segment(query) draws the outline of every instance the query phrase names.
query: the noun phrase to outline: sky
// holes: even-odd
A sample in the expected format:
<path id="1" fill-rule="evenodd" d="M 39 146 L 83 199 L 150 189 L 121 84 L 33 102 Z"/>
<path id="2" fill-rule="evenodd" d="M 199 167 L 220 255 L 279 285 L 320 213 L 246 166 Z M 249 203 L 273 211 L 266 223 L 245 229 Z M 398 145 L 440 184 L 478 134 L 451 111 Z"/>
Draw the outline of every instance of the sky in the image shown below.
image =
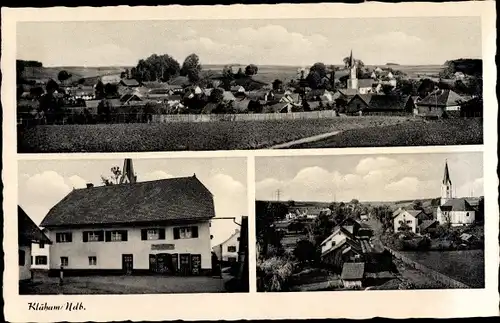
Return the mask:
<path id="1" fill-rule="evenodd" d="M 144 181 L 196 175 L 199 180 L 213 193 L 216 217 L 237 217 L 237 223 L 241 223 L 241 215 L 248 215 L 247 190 L 247 167 L 245 158 L 196 158 L 187 159 L 173 158 L 169 159 L 133 159 L 134 170 L 138 181 Z M 85 188 L 87 183 L 92 183 L 96 186 L 102 185 L 101 175 L 108 177 L 111 175 L 111 167 L 116 166 L 123 167 L 123 160 L 109 159 L 102 159 L 98 160 L 50 160 L 20 161 L 18 167 L 19 180 L 18 191 L 19 204 L 38 226 L 50 209 L 75 188 Z M 216 245 L 229 237 L 239 227 L 230 220 L 217 220 L 212 223 L 211 232 L 213 236 L 212 245 Z"/>
<path id="2" fill-rule="evenodd" d="M 343 64 L 342 60 L 352 49 L 355 57 L 370 65 L 380 65 L 388 62 L 409 65 L 443 64 L 447 60 L 461 58 L 481 58 L 481 25 L 479 17 L 403 17 L 397 18 L 332 18 L 328 19 L 206 20 L 133 21 L 83 22 L 21 22 L 17 24 L 17 59 L 41 61 L 46 66 L 135 66 L 138 60 L 154 53 L 171 55 L 181 63 L 188 54 L 197 53 L 202 64 L 247 64 L 252 63 L 260 65 L 310 65 L 319 61 L 328 64 Z"/>
<path id="3" fill-rule="evenodd" d="M 484 196 L 483 181 L 483 162 L 481 153 L 450 153 L 448 154 L 394 154 L 372 155 L 317 156 L 283 157 L 256 157 L 256 200 L 277 200 L 277 190 L 280 190 L 280 200 L 311 201 L 331 202 L 336 201 L 348 201 L 355 199 L 362 201 L 392 201 L 439 197 L 444 171 L 445 162 L 447 160 L 455 197 Z"/>

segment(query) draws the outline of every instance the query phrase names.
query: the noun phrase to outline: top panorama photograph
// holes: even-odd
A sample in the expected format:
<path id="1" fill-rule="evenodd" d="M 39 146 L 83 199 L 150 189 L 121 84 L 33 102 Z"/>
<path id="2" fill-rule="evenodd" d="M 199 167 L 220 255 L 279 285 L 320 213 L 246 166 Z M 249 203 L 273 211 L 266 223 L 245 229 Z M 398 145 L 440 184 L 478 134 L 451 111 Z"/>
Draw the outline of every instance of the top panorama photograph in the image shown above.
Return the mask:
<path id="1" fill-rule="evenodd" d="M 268 19 L 210 20 L 35 22 L 17 22 L 17 144 L 19 153 L 186 151 L 363 147 L 376 147 L 483 144 L 483 114 L 481 21 L 479 17 L 404 17 L 396 18 Z"/>

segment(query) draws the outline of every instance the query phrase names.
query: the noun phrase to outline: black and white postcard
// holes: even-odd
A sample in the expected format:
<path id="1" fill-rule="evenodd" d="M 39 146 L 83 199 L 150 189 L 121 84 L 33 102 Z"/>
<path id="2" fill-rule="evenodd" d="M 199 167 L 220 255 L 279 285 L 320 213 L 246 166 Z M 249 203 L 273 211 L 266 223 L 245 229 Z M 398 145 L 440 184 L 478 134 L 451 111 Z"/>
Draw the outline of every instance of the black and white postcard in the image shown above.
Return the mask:
<path id="1" fill-rule="evenodd" d="M 2 179 L 4 186 L 4 313 L 7 321 L 54 322 L 351 318 L 427 318 L 480 317 L 498 315 L 500 228 L 497 173 L 496 16 L 494 1 L 387 3 L 368 1 L 356 4 L 292 4 L 207 6 L 2 8 Z"/>

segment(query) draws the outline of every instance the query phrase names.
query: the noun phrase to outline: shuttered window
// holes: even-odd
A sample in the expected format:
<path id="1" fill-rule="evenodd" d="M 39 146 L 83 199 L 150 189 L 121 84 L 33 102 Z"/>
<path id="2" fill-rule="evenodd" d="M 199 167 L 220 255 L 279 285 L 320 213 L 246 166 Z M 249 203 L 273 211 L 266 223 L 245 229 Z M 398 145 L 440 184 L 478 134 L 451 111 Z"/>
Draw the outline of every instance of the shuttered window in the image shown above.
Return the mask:
<path id="1" fill-rule="evenodd" d="M 35 264 L 38 265 L 47 265 L 47 256 L 36 256 L 35 259 Z"/>
<path id="2" fill-rule="evenodd" d="M 128 241 L 128 234 L 127 230 L 114 230 L 112 231 L 106 231 L 105 234 L 105 241 L 108 242 L 127 241 Z"/>
<path id="3" fill-rule="evenodd" d="M 196 226 L 192 226 L 188 227 L 178 227 L 174 228 L 174 239 L 185 239 L 198 238 L 198 227 Z"/>
<path id="4" fill-rule="evenodd" d="M 236 252 L 236 246 L 228 246 L 227 249 L 228 252 Z"/>
<path id="5" fill-rule="evenodd" d="M 146 229 L 141 229 L 141 240 L 165 240 L 165 229 L 163 228 L 150 228 Z"/>
<path id="6" fill-rule="evenodd" d="M 104 231 L 84 231 L 83 234 L 83 242 L 95 242 L 104 241 Z"/>
<path id="7" fill-rule="evenodd" d="M 65 243 L 72 242 L 72 233 L 70 232 L 63 232 L 59 233 L 56 233 L 56 242 L 59 243 Z"/>

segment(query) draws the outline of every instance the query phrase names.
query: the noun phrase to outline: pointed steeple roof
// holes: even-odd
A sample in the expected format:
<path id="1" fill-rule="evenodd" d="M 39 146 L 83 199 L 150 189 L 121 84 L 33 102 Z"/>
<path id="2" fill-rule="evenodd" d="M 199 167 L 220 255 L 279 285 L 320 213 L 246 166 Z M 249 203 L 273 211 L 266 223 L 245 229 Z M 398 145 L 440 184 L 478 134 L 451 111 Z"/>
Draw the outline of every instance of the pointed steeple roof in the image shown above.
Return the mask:
<path id="1" fill-rule="evenodd" d="M 136 183 L 137 177 L 134 172 L 133 166 L 132 159 L 128 158 L 124 160 L 123 173 L 121 178 L 120 179 L 120 184 L 125 183 L 123 182 L 130 183 Z"/>
<path id="2" fill-rule="evenodd" d="M 351 50 L 349 60 L 349 67 L 353 67 L 354 65 L 354 60 L 353 56 L 352 49 Z"/>
<path id="3" fill-rule="evenodd" d="M 446 184 L 451 183 L 447 161 L 445 163 L 445 168 L 443 180 L 443 184 Z"/>

